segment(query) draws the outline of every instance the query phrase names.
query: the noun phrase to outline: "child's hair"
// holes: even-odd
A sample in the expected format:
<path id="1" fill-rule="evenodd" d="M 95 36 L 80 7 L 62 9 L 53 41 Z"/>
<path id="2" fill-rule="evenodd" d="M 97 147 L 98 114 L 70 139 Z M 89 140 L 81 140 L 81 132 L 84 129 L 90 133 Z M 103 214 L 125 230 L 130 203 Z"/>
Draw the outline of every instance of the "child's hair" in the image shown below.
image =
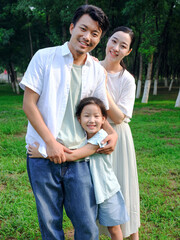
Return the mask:
<path id="1" fill-rule="evenodd" d="M 79 118 L 84 107 L 87 105 L 93 104 L 98 106 L 101 110 L 101 112 L 103 116 L 103 117 L 107 118 L 107 113 L 104 103 L 99 99 L 95 97 L 88 97 L 83 99 L 82 99 L 79 103 L 76 109 L 76 116 Z"/>

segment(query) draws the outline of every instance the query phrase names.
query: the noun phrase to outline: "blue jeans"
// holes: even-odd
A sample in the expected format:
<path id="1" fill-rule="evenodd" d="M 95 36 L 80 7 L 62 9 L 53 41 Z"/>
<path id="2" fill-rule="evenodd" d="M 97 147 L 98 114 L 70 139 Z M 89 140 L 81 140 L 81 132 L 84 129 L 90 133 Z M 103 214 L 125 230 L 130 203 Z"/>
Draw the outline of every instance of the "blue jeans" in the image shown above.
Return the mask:
<path id="1" fill-rule="evenodd" d="M 71 220 L 75 230 L 75 240 L 98 240 L 98 229 L 96 225 L 97 210 L 91 176 L 89 169 L 89 163 L 84 161 L 82 162 L 66 162 L 62 164 L 55 164 L 48 159 L 36 158 L 30 158 L 27 155 L 27 169 L 29 178 L 36 201 L 39 224 L 43 240 L 64 240 L 64 233 L 62 228 L 63 210 L 63 204 L 66 211 L 67 215 Z"/>

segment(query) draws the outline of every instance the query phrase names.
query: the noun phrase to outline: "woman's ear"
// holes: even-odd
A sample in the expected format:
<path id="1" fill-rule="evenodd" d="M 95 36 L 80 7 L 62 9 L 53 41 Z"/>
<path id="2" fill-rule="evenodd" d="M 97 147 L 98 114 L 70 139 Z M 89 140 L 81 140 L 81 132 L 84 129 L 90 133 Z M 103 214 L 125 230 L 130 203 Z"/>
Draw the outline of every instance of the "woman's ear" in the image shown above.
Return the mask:
<path id="1" fill-rule="evenodd" d="M 128 52 L 126 56 L 128 56 L 132 51 L 132 47 Z"/>

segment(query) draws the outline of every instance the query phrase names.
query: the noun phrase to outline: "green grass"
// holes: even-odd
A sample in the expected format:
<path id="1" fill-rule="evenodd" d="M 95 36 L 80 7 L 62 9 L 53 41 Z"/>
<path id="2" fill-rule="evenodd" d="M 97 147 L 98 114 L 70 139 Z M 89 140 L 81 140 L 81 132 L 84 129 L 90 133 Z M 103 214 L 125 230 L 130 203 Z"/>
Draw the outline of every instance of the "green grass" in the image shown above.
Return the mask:
<path id="1" fill-rule="evenodd" d="M 179 209 L 179 165 L 180 153 L 179 149 L 180 143 L 180 113 L 179 109 L 174 107 L 178 89 L 174 89 L 171 93 L 166 89 L 162 89 L 159 96 L 150 96 L 148 104 L 143 104 L 138 100 L 136 100 L 133 118 L 130 124 L 134 140 L 136 152 L 140 190 L 141 208 L 141 218 L 140 239 L 144 240 L 148 239 L 157 240 L 163 240 L 180 239 L 179 228 L 179 218 L 180 214 Z M 0 84 L 0 239 L 5 240 L 15 239 L 22 240 L 39 240 L 41 239 L 39 230 L 35 203 L 31 188 L 28 179 L 26 169 L 25 136 L 27 121 L 22 109 L 22 101 L 23 97 L 22 93 L 18 96 L 11 92 L 11 88 L 5 84 Z M 71 236 L 72 226 L 70 220 L 65 216 L 63 224 L 66 234 L 66 239 L 73 239 Z M 107 240 L 107 236 L 100 239 Z"/>

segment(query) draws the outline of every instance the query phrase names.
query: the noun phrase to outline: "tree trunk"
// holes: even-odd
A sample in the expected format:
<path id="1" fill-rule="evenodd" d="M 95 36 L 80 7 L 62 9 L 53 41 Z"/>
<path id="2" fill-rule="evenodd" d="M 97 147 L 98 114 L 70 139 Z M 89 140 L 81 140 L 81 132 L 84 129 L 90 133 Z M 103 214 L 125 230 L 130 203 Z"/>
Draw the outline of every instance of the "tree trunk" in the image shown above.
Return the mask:
<path id="1" fill-rule="evenodd" d="M 18 85 L 16 72 L 15 72 L 13 63 L 11 62 L 9 62 L 10 74 L 11 83 L 13 91 L 14 93 L 15 91 L 18 95 L 20 93 L 19 89 L 19 85 Z"/>
<path id="2" fill-rule="evenodd" d="M 139 47 L 141 40 L 141 33 L 140 31 L 139 36 L 136 48 L 135 53 L 133 67 L 133 71 L 132 71 L 134 76 L 137 76 L 138 74 L 136 70 L 137 69 L 136 64 L 137 66 L 136 62 L 137 64 L 138 52 Z M 141 63 L 141 57 L 142 57 L 140 53 L 140 65 Z"/>
<path id="3" fill-rule="evenodd" d="M 158 79 L 156 79 L 155 78 L 154 83 L 153 95 L 157 95 L 157 91 Z"/>
<path id="4" fill-rule="evenodd" d="M 175 107 L 180 107 L 180 89 L 179 87 L 179 92 L 176 100 Z"/>
<path id="5" fill-rule="evenodd" d="M 15 89 L 17 94 L 21 94 L 20 93 L 19 85 L 17 81 L 15 81 Z"/>
<path id="6" fill-rule="evenodd" d="M 164 86 L 167 87 L 168 87 L 168 84 L 167 77 L 164 77 Z"/>
<path id="7" fill-rule="evenodd" d="M 171 79 L 171 81 L 169 87 L 169 91 L 171 91 L 174 80 L 173 76 Z"/>
<path id="8" fill-rule="evenodd" d="M 150 58 L 150 60 L 148 64 L 147 74 L 145 84 L 144 86 L 144 90 L 142 100 L 141 102 L 143 103 L 147 103 L 148 101 L 150 88 L 151 82 L 152 69 L 153 61 L 153 53 Z"/>
<path id="9" fill-rule="evenodd" d="M 157 95 L 157 89 L 159 77 L 159 70 L 160 62 L 161 50 L 157 61 L 157 66 L 155 74 L 154 85 L 153 91 L 153 95 Z"/>
<path id="10" fill-rule="evenodd" d="M 142 56 L 140 53 L 140 58 L 139 73 L 139 77 L 137 85 L 136 97 L 137 99 L 140 98 L 141 91 L 142 79 L 143 64 Z"/>
<path id="11" fill-rule="evenodd" d="M 29 24 L 28 30 L 29 38 L 30 49 L 31 59 L 33 56 L 33 50 L 32 39 L 30 25 L 30 21 Z"/>

